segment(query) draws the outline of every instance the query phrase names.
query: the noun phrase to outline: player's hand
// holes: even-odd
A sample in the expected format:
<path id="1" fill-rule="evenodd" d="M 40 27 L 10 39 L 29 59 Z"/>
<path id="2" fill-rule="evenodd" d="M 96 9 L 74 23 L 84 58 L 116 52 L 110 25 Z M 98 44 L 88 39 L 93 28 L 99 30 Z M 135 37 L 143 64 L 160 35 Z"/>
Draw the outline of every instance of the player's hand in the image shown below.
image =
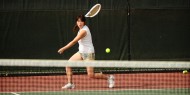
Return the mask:
<path id="1" fill-rule="evenodd" d="M 60 54 L 63 54 L 64 50 L 64 48 L 62 48 L 58 50 L 59 55 Z"/>

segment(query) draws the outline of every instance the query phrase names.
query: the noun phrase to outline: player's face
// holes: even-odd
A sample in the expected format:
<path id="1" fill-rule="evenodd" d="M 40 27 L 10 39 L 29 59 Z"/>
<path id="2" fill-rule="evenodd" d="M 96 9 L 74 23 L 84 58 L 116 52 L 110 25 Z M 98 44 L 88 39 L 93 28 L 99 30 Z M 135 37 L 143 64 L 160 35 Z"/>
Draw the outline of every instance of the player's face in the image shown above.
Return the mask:
<path id="1" fill-rule="evenodd" d="M 77 26 L 81 29 L 84 25 L 85 24 L 82 20 L 81 22 L 81 19 L 78 19 L 77 22 Z"/>

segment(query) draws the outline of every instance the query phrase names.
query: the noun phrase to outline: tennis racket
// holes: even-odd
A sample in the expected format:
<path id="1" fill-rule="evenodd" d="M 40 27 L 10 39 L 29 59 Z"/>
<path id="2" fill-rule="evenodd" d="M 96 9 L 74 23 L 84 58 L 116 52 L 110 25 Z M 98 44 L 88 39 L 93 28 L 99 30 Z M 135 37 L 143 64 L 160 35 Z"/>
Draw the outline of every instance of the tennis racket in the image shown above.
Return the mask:
<path id="1" fill-rule="evenodd" d="M 91 17 L 91 18 L 97 15 L 101 9 L 101 4 L 97 4 L 93 6 L 90 10 L 85 16 L 86 17 Z"/>

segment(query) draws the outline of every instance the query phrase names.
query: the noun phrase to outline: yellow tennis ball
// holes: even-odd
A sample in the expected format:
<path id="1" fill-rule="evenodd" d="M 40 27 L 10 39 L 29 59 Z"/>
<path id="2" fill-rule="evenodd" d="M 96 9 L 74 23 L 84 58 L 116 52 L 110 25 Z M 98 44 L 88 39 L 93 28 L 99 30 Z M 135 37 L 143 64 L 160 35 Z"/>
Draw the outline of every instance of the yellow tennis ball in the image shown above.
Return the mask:
<path id="1" fill-rule="evenodd" d="M 110 51 L 110 48 L 106 48 L 105 52 L 106 50 L 106 53 L 110 53 L 111 49 Z"/>
<path id="2" fill-rule="evenodd" d="M 184 69 L 183 74 L 187 74 L 188 72 L 189 71 L 185 70 Z"/>

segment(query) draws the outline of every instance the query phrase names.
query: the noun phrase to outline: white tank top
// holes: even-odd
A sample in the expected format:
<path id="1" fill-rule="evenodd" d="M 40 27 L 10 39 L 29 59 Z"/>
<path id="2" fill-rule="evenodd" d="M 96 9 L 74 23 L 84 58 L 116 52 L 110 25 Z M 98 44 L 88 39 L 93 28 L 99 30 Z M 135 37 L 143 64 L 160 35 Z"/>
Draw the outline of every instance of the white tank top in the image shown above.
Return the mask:
<path id="1" fill-rule="evenodd" d="M 78 41 L 79 45 L 79 52 L 82 53 L 94 53 L 95 52 L 94 47 L 92 41 L 91 33 L 90 32 L 89 28 L 85 25 L 86 26 L 82 26 L 84 27 L 78 31 L 78 35 L 79 34 L 81 30 L 85 30 L 87 34 L 85 34 L 87 35 Z"/>

